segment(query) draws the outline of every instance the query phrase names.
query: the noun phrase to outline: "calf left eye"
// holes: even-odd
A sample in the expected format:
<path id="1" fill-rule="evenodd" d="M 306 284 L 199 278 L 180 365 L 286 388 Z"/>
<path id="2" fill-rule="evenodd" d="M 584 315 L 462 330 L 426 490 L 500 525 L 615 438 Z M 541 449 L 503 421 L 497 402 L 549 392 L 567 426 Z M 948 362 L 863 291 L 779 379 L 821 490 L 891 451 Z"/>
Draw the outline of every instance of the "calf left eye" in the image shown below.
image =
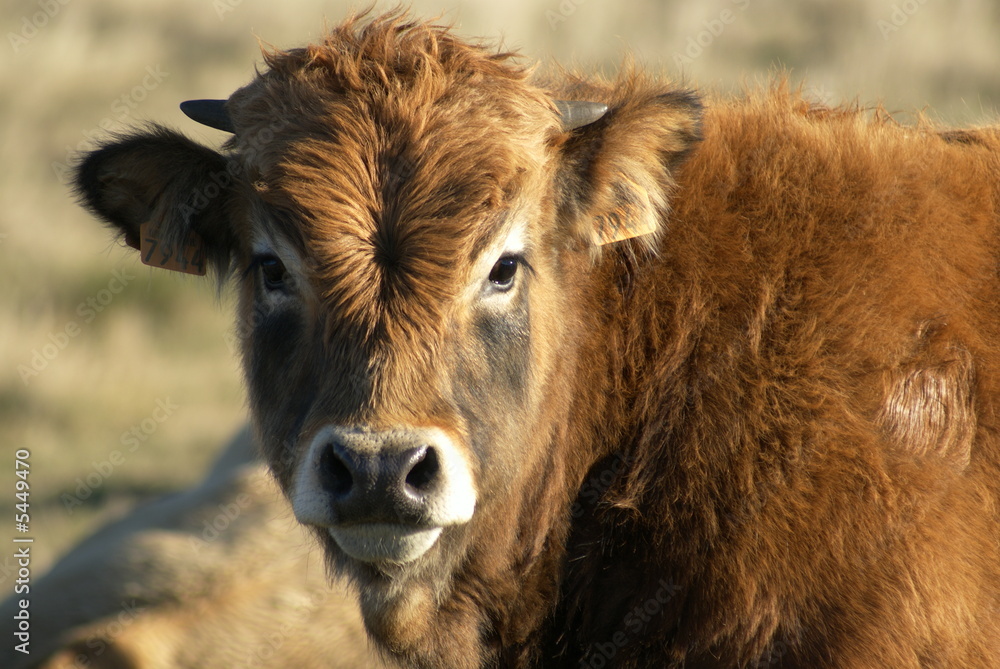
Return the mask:
<path id="1" fill-rule="evenodd" d="M 520 263 L 519 259 L 514 256 L 504 256 L 499 259 L 493 267 L 489 276 L 489 280 L 498 290 L 508 290 L 512 285 Z"/>

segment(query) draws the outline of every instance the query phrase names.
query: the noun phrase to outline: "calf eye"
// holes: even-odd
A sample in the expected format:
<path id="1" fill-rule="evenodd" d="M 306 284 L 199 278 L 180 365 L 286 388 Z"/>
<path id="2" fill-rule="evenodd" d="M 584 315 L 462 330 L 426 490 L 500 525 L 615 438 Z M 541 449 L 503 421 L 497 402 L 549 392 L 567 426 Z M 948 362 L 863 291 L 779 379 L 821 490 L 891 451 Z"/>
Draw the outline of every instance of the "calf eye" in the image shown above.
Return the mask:
<path id="1" fill-rule="evenodd" d="M 286 270 L 282 262 L 276 256 L 263 256 L 258 261 L 264 285 L 268 290 L 279 290 L 285 286 L 286 276 Z"/>
<path id="2" fill-rule="evenodd" d="M 498 260 L 491 270 L 489 277 L 489 281 L 499 290 L 507 290 L 513 285 L 513 281 L 520 263 L 518 258 L 514 256 L 504 256 Z"/>

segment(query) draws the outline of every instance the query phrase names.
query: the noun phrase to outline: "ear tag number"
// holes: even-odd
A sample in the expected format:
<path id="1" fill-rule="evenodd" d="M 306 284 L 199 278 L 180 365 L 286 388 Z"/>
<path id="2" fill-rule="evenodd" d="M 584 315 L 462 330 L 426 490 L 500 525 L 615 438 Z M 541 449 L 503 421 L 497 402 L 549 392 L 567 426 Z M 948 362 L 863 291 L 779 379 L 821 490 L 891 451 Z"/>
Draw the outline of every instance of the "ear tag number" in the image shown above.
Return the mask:
<path id="1" fill-rule="evenodd" d="M 196 232 L 190 231 L 183 246 L 179 248 L 169 246 L 153 233 L 150 223 L 145 223 L 140 226 L 140 256 L 144 265 L 201 276 L 206 274 L 204 244 Z"/>
<path id="2" fill-rule="evenodd" d="M 623 183 L 619 189 L 617 206 L 607 213 L 595 216 L 595 227 L 598 245 L 605 245 L 653 233 L 656 229 L 656 222 L 648 194 L 644 188 L 633 182 L 623 179 Z"/>

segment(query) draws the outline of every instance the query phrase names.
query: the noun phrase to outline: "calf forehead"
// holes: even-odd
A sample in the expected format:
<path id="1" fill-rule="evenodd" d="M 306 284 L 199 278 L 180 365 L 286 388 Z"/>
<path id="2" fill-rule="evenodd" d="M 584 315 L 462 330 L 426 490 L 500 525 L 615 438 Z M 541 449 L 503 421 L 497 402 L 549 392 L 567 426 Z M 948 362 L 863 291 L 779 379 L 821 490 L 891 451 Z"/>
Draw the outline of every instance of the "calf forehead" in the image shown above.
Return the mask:
<path id="1" fill-rule="evenodd" d="M 244 163 L 248 199 L 260 205 L 251 207 L 251 227 L 258 237 L 283 237 L 296 246 L 310 271 L 309 280 L 332 320 L 368 332 L 407 327 L 412 331 L 430 328 L 443 321 L 442 310 L 466 283 L 471 261 L 487 247 L 516 211 L 545 193 L 547 160 L 546 139 L 559 131 L 548 99 L 514 75 L 476 78 L 475 83 L 439 68 L 434 77 L 391 82 L 357 82 L 347 87 L 336 67 L 305 61 L 295 71 L 278 65 L 229 100 L 236 129 L 234 159 Z"/>
<path id="2" fill-rule="evenodd" d="M 527 83 L 526 72 L 501 54 L 454 39 L 447 30 L 420 24 L 408 25 L 391 16 L 357 28 L 351 21 L 331 32 L 321 45 L 266 55 L 269 69 L 230 98 L 227 106 L 237 133 L 232 143 L 255 188 L 267 202 L 292 210 L 304 219 L 303 237 L 323 240 L 340 231 L 352 238 L 387 241 L 428 230 L 424 222 L 450 220 L 466 224 L 446 233 L 475 233 L 470 223 L 482 209 L 495 210 L 523 185 L 524 176 L 545 161 L 545 140 L 558 132 L 553 105 L 545 93 Z M 416 224 L 413 233 L 406 228 L 408 221 Z"/>
<path id="3" fill-rule="evenodd" d="M 269 148 L 273 151 L 271 164 L 256 166 L 252 193 L 264 206 L 263 224 L 277 229 L 298 242 L 320 266 L 338 263 L 357 254 L 388 270 L 422 256 L 428 261 L 441 247 L 474 252 L 495 232 L 494 226 L 530 184 L 530 175 L 538 172 L 543 156 L 522 150 L 524 142 L 509 142 L 496 127 L 489 138 L 480 130 L 477 141 L 462 127 L 444 123 L 433 129 L 422 128 L 416 123 L 379 123 L 369 115 L 352 109 L 329 114 L 333 118 L 322 134 L 277 136 Z"/>

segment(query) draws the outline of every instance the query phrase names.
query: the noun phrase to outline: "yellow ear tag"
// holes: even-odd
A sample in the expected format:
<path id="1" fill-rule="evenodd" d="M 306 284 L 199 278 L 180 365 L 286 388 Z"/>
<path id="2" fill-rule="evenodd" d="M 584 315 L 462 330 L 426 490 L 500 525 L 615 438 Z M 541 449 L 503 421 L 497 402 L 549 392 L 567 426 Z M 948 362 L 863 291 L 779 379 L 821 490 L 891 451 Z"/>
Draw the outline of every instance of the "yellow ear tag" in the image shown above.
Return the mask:
<path id="1" fill-rule="evenodd" d="M 634 182 L 628 181 L 622 188 L 618 206 L 609 212 L 595 217 L 595 227 L 598 245 L 604 245 L 637 237 L 655 232 L 656 228 L 656 221 L 647 191 Z"/>
<path id="2" fill-rule="evenodd" d="M 140 254 L 142 263 L 149 266 L 201 276 L 206 274 L 204 245 L 200 237 L 193 230 L 189 233 L 182 247 L 174 248 L 166 244 L 153 233 L 149 223 L 145 223 L 140 226 Z"/>

